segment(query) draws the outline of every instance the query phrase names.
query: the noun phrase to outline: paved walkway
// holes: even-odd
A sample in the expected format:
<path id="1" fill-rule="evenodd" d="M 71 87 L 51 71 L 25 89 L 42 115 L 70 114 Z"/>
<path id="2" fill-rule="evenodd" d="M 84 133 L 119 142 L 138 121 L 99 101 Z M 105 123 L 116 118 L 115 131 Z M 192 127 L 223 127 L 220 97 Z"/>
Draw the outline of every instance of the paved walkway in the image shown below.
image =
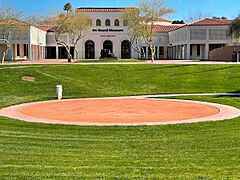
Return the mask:
<path id="1" fill-rule="evenodd" d="M 240 98 L 240 93 L 236 93 L 232 92 L 234 93 L 193 93 L 185 94 L 187 93 L 181 94 L 162 94 L 148 95 L 126 96 L 115 97 L 111 97 L 95 98 L 98 99 L 114 99 L 131 98 L 162 98 L 173 97 L 190 96 L 239 96 Z"/>
<path id="2" fill-rule="evenodd" d="M 151 61 L 137 62 L 117 62 L 117 59 L 116 62 L 92 62 L 94 63 L 89 62 L 83 63 L 85 62 L 77 63 L 68 63 L 66 59 L 50 59 L 48 60 L 40 60 L 30 61 L 32 60 L 13 62 L 5 62 L 4 65 L 16 65 L 35 64 L 70 64 L 75 65 L 73 64 L 91 65 L 96 65 L 109 64 L 113 64 L 117 65 L 121 64 L 240 64 L 240 63 L 235 62 L 231 62 L 213 61 L 209 61 L 191 60 L 157 60 L 153 63 Z"/>
<path id="3" fill-rule="evenodd" d="M 232 92 L 234 93 L 198 93 L 182 94 L 165 94 L 149 95 L 141 96 L 139 97 L 144 97 L 148 98 L 155 97 L 155 98 L 160 97 L 162 98 L 167 97 L 172 97 L 187 96 L 240 96 L 240 93 L 236 93 Z"/>

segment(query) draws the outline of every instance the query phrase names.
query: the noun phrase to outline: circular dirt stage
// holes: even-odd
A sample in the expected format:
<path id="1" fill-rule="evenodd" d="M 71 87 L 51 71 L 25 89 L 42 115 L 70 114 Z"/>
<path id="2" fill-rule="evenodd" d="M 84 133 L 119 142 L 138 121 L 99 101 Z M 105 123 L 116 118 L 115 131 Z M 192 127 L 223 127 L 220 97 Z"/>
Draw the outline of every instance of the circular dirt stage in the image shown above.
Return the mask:
<path id="1" fill-rule="evenodd" d="M 195 122 L 220 120 L 229 119 L 240 116 L 240 112 L 239 109 L 229 106 L 219 104 L 202 102 L 181 100 L 160 99 L 128 97 L 129 98 L 113 98 L 81 99 L 64 100 L 58 101 L 57 100 L 24 104 L 10 107 L 0 110 L 0 116 L 5 116 L 11 118 L 18 119 L 26 121 L 56 124 L 92 125 L 97 125 L 101 126 L 106 125 L 124 125 L 128 126 L 133 125 L 153 125 L 166 124 L 189 123 Z"/>

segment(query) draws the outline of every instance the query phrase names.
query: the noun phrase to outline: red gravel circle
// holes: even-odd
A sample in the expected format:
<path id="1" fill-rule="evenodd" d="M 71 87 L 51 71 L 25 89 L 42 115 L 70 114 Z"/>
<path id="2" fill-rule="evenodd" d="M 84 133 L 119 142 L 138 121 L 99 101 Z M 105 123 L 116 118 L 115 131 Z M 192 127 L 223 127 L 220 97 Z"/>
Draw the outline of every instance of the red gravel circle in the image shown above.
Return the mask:
<path id="1" fill-rule="evenodd" d="M 132 96 L 128 97 L 98 98 L 76 99 L 47 101 L 22 104 L 5 108 L 0 110 L 0 116 L 4 116 L 10 118 L 17 119 L 29 122 L 33 122 L 55 124 L 84 125 L 99 126 L 111 126 L 113 125 L 122 126 L 155 125 L 170 124 L 189 123 L 208 121 L 216 121 L 236 118 L 240 116 L 240 110 L 234 107 L 220 104 L 204 102 L 184 100 L 162 99 L 149 98 L 148 96 Z"/>
<path id="2" fill-rule="evenodd" d="M 169 122 L 182 121 L 192 119 L 207 117 L 218 114 L 221 111 L 216 107 L 197 103 L 193 102 L 181 101 L 163 100 L 141 99 L 83 99 L 79 100 L 55 101 L 32 104 L 18 108 L 18 112 L 23 115 L 32 118 L 30 117 L 46 120 L 46 121 L 53 120 L 65 122 L 76 123 L 90 124 L 94 123 L 101 124 L 129 124 L 154 123 Z"/>

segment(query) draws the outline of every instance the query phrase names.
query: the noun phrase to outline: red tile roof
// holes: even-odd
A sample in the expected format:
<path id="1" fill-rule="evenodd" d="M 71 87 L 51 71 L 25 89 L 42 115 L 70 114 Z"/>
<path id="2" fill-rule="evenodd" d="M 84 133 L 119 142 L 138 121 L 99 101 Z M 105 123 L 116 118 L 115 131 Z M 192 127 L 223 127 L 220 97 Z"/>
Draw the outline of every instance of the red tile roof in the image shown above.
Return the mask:
<path id="1" fill-rule="evenodd" d="M 38 29 L 48 32 L 46 31 L 52 30 L 54 26 L 50 25 L 35 25 L 34 27 L 38 28 Z"/>
<path id="2" fill-rule="evenodd" d="M 167 26 L 163 25 L 155 25 L 154 28 L 155 31 L 158 32 L 164 32 L 162 33 L 167 32 L 169 32 L 177 29 L 185 25 L 165 25 Z"/>
<path id="3" fill-rule="evenodd" d="M 171 30 L 172 31 L 188 26 L 218 26 L 229 25 L 231 24 L 233 20 L 223 19 L 224 20 L 220 19 L 213 19 L 206 18 L 202 19 L 198 21 L 196 21 L 192 23 L 183 25 L 175 29 Z"/>
<path id="4" fill-rule="evenodd" d="M 227 25 L 231 24 L 232 20 L 222 19 L 224 20 L 220 19 L 212 19 L 207 18 L 194 22 L 188 25 L 191 26 L 214 26 L 223 25 Z"/>
<path id="5" fill-rule="evenodd" d="M 41 24 L 44 24 L 55 23 L 57 20 L 58 22 L 59 16 L 55 16 L 57 17 L 53 17 L 46 19 L 42 21 L 41 20 Z"/>
<path id="6" fill-rule="evenodd" d="M 156 21 L 161 22 L 170 22 L 168 23 L 172 22 L 168 20 L 163 18 L 157 18 Z"/>
<path id="7" fill-rule="evenodd" d="M 131 8 L 78 8 L 77 7 L 76 12 L 122 12 L 127 9 L 132 9 L 138 11 L 138 10 L 137 8 L 133 8 L 129 7 Z"/>

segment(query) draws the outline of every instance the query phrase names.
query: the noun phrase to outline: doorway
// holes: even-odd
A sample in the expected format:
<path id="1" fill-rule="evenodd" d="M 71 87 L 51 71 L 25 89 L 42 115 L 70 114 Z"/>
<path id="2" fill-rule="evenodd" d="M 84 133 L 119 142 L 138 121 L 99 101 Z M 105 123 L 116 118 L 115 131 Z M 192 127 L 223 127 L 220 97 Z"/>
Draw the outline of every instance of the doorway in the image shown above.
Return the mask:
<path id="1" fill-rule="evenodd" d="M 104 49 L 111 52 L 112 54 L 113 52 L 113 45 L 111 41 L 109 40 L 105 40 L 107 41 L 104 41 L 103 45 L 103 49 Z"/>
<path id="2" fill-rule="evenodd" d="M 127 59 L 131 58 L 131 46 L 129 41 L 128 40 L 124 40 L 123 42 L 122 40 L 121 47 L 121 58 L 123 59 Z"/>
<path id="3" fill-rule="evenodd" d="M 95 59 L 95 43 L 92 41 L 90 40 L 86 42 L 85 45 L 85 59 Z"/>

